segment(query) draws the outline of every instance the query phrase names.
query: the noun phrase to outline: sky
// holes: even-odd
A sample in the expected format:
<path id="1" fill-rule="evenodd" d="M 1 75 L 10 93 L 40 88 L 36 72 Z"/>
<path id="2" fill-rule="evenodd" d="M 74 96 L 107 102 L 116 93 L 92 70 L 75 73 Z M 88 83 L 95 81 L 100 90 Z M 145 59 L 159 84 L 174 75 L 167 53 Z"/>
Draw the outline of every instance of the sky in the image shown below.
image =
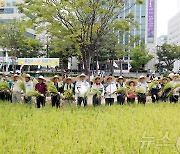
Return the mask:
<path id="1" fill-rule="evenodd" d="M 178 11 L 178 1 L 180 5 L 180 0 L 157 0 L 158 5 L 157 12 L 157 34 L 158 36 L 165 35 L 166 35 L 168 30 L 167 31 L 168 27 L 168 20 L 175 15 Z"/>

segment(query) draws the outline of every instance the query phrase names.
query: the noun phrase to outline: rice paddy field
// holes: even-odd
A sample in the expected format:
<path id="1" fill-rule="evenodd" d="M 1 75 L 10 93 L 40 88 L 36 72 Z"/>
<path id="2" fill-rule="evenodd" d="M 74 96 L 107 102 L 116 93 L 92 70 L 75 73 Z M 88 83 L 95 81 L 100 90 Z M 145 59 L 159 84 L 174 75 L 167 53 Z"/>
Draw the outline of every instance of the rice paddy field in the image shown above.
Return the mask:
<path id="1" fill-rule="evenodd" d="M 82 154 L 89 153 L 96 154 L 101 153 L 110 154 L 114 153 L 121 154 L 135 154 L 139 153 L 146 154 L 180 154 L 180 104 L 158 103 L 160 104 L 135 105 L 130 106 L 128 105 L 120 106 L 116 105 L 109 107 L 108 106 L 80 108 L 76 107 L 65 107 L 60 109 L 52 108 L 47 105 L 45 108 L 37 109 L 33 106 L 21 104 L 13 104 L 0 102 L 0 153 L 14 153 L 12 154 L 21 153 L 40 153 L 44 154 L 53 153 Z"/>

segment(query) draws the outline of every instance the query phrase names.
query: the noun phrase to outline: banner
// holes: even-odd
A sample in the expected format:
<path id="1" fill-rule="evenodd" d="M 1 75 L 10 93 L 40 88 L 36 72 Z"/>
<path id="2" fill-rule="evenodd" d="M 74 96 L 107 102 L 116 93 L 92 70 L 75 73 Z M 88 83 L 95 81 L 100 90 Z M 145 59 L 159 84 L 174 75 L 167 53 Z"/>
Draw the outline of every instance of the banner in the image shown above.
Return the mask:
<path id="1" fill-rule="evenodd" d="M 155 20 L 154 17 L 155 19 L 155 0 L 148 0 L 148 38 L 154 38 L 154 30 L 155 26 L 154 28 L 155 22 L 154 24 Z"/>
<path id="2" fill-rule="evenodd" d="M 59 66 L 59 58 L 18 58 L 18 65 L 34 65 L 49 66 Z"/>

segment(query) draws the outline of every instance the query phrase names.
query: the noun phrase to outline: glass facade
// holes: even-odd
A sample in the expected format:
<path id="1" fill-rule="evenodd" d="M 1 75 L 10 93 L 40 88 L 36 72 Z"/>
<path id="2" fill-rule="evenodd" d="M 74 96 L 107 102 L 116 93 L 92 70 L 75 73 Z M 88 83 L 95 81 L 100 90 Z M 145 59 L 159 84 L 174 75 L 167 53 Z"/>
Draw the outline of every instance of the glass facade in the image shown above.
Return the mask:
<path id="1" fill-rule="evenodd" d="M 17 13 L 16 2 L 16 0 L 0 0 L 0 14 L 10 14 Z"/>
<path id="2" fill-rule="evenodd" d="M 129 44 L 131 38 L 136 38 L 134 37 L 138 36 L 142 39 L 136 43 L 141 43 L 145 44 L 146 28 L 146 0 L 143 1 L 145 2 L 141 5 L 135 4 L 136 0 L 128 0 L 125 9 L 124 7 L 125 12 L 124 12 L 119 16 L 119 20 L 121 20 L 125 19 L 128 14 L 131 13 L 134 15 L 134 21 L 138 23 L 139 25 L 139 27 L 137 28 L 133 28 L 129 33 L 125 33 L 123 37 L 120 36 L 120 39 L 124 38 L 123 39 L 122 41 L 120 40 L 120 42 L 122 42 L 125 44 Z M 130 32 L 130 36 L 129 34 Z"/>

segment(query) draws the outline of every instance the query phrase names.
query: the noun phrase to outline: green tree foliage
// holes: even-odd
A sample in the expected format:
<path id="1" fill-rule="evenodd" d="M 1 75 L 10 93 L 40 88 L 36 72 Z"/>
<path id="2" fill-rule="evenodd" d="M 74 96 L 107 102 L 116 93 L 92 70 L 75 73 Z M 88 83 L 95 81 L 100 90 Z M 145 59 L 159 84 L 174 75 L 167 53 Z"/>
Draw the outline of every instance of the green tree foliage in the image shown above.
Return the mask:
<path id="1" fill-rule="evenodd" d="M 173 67 L 174 62 L 179 59 L 180 59 L 180 47 L 176 45 L 173 45 L 165 44 L 161 46 L 158 46 L 157 49 L 157 53 L 159 61 L 163 66 L 165 63 L 165 67 L 169 70 L 171 70 Z"/>
<path id="2" fill-rule="evenodd" d="M 62 51 L 66 51 L 66 48 L 73 45 L 76 47 L 76 52 L 79 53 L 82 57 L 87 74 L 90 69 L 90 65 L 91 59 L 94 59 L 94 53 L 99 49 L 98 43 L 102 38 L 105 35 L 110 31 L 121 31 L 122 33 L 130 30 L 133 26 L 137 26 L 137 24 L 134 20 L 134 16 L 131 14 L 127 15 L 126 19 L 121 21 L 117 17 L 125 11 L 125 6 L 128 1 L 116 0 L 73 0 L 69 1 L 65 0 L 26 0 L 23 4 L 19 4 L 19 10 L 28 16 L 31 16 L 30 20 L 26 21 L 27 25 L 32 29 L 32 26 L 36 26 L 39 32 L 44 29 L 48 31 L 52 37 L 58 40 L 58 52 Z M 136 3 L 142 4 L 144 2 L 141 0 L 136 0 Z M 130 8 L 131 7 L 136 4 L 131 4 Z M 105 41 L 108 42 L 108 40 Z"/>
<path id="3" fill-rule="evenodd" d="M 131 59 L 131 63 L 132 67 L 136 69 L 136 71 L 141 70 L 139 69 L 143 69 L 143 65 L 147 64 L 153 57 L 153 55 L 149 54 L 144 45 L 139 45 L 141 46 L 137 46 L 133 49 L 131 49 L 130 54 Z"/>
<path id="4" fill-rule="evenodd" d="M 7 51 L 13 62 L 14 66 L 14 72 L 15 70 L 15 64 L 16 58 L 27 58 L 38 57 L 43 55 L 43 47 L 42 43 L 34 38 L 30 38 L 26 36 L 26 29 L 22 24 L 22 23 L 15 20 L 13 20 L 2 24 L 0 24 L 0 48 L 4 49 L 3 50 L 3 51 Z"/>
<path id="5" fill-rule="evenodd" d="M 1 32 L 0 39 L 0 47 L 3 48 L 4 51 L 8 51 L 10 56 L 16 57 L 19 58 L 25 58 L 38 57 L 42 55 L 43 54 L 39 51 L 42 51 L 42 47 L 43 47 L 42 43 L 34 38 L 27 37 L 26 34 L 26 30 L 21 24 L 21 23 L 15 20 L 0 25 L 0 34 Z"/>

